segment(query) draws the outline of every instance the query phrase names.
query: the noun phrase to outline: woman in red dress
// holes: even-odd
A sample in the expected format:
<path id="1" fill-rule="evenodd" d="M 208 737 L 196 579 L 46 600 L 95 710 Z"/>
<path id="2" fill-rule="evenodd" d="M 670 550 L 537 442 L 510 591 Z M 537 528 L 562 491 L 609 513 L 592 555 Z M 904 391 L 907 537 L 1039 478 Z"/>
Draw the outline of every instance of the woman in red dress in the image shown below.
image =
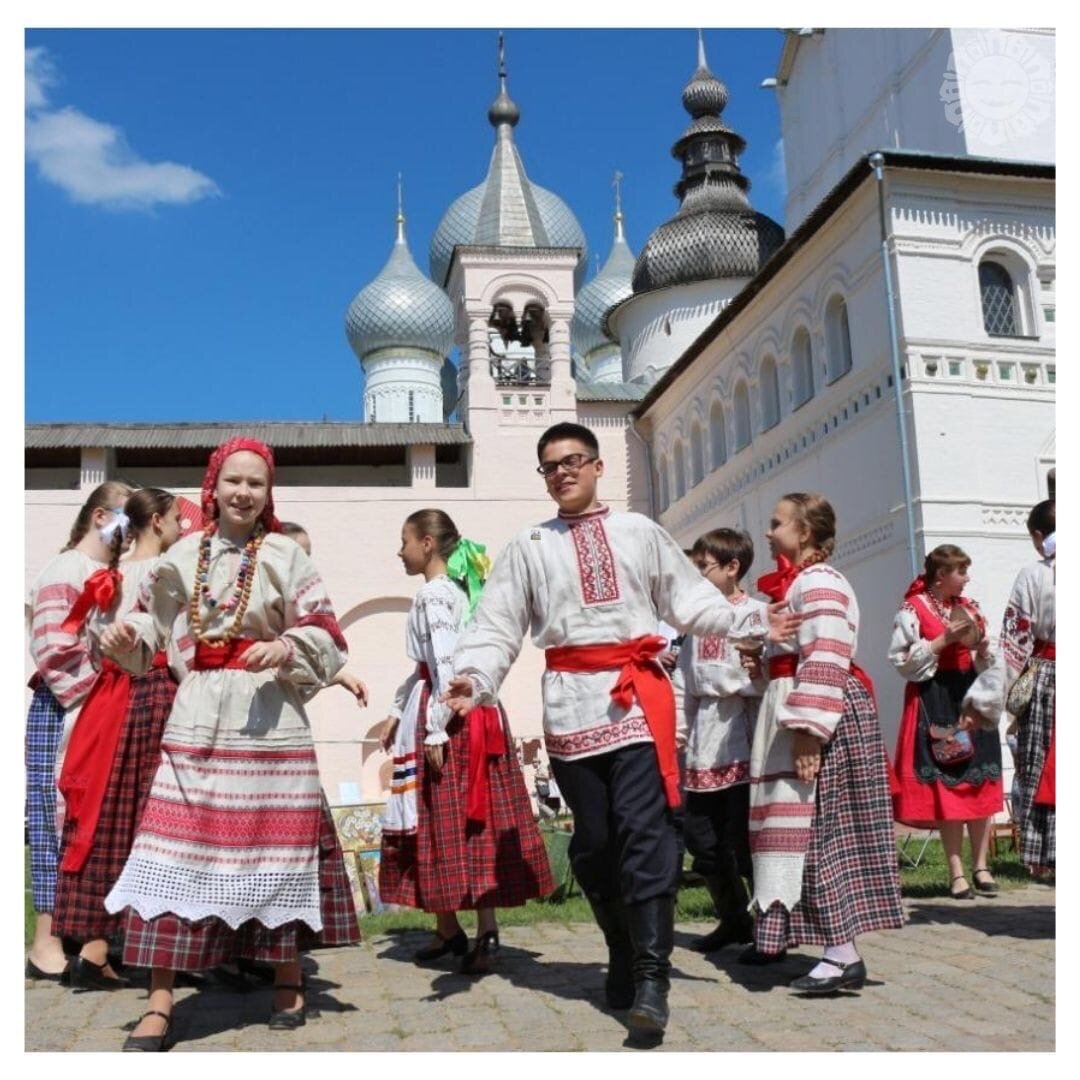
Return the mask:
<path id="1" fill-rule="evenodd" d="M 938 829 L 949 864 L 950 894 L 957 900 L 974 896 L 965 876 L 961 854 L 964 823 L 968 824 L 975 890 L 986 896 L 996 895 L 997 887 L 987 866 L 991 818 L 1003 807 L 1001 751 L 997 722 L 1001 707 L 1000 686 L 996 680 L 980 680 L 976 677 L 993 665 L 983 617 L 975 601 L 961 594 L 969 579 L 970 558 L 957 546 L 943 543 L 926 556 L 924 573 L 912 583 L 895 618 L 888 657 L 907 683 L 894 767 L 899 789 L 893 793 L 894 817 L 905 825 Z M 946 747 L 959 747 L 969 739 L 973 753 L 959 754 L 952 763 L 942 763 L 940 752 Z"/>

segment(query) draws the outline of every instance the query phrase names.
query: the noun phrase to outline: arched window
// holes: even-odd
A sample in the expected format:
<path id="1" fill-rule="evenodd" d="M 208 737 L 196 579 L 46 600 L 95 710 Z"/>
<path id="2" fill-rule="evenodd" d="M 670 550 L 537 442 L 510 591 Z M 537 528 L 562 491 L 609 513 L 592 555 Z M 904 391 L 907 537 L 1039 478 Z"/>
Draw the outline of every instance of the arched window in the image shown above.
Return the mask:
<path id="1" fill-rule="evenodd" d="M 780 405 L 778 376 L 774 357 L 768 356 L 761 362 L 760 373 L 760 391 L 762 428 L 763 432 L 773 427 L 780 421 Z"/>
<path id="2" fill-rule="evenodd" d="M 812 398 L 814 393 L 813 365 L 810 335 L 804 327 L 800 327 L 795 333 L 792 344 L 792 400 L 793 408 L 798 408 Z"/>
<path id="3" fill-rule="evenodd" d="M 674 449 L 674 499 L 678 500 L 685 496 L 687 490 L 685 460 L 685 452 L 681 441 L 676 441 Z"/>
<path id="4" fill-rule="evenodd" d="M 1009 271 L 999 262 L 986 258 L 979 264 L 979 281 L 984 327 L 988 334 L 1008 336 L 1018 336 L 1021 332 L 1017 309 L 1015 285 Z"/>
<path id="5" fill-rule="evenodd" d="M 659 459 L 658 472 L 658 489 L 659 509 L 661 513 L 667 509 L 670 504 L 669 471 L 668 460 L 666 454 L 662 454 Z"/>
<path id="6" fill-rule="evenodd" d="M 692 427 L 690 441 L 691 475 L 691 486 L 697 486 L 704 478 L 704 452 L 702 431 L 700 425 L 695 421 Z"/>
<path id="7" fill-rule="evenodd" d="M 828 366 L 829 382 L 835 381 L 852 369 L 852 353 L 849 324 L 846 304 L 842 296 L 836 295 L 829 302 L 826 308 L 825 318 L 828 347 Z"/>
<path id="8" fill-rule="evenodd" d="M 711 405 L 709 421 L 710 434 L 711 466 L 714 469 L 718 468 L 726 462 L 727 447 L 723 408 L 722 403 L 718 400 Z"/>
<path id="9" fill-rule="evenodd" d="M 736 453 L 751 443 L 751 428 L 749 398 L 746 382 L 740 380 L 736 386 L 733 399 L 735 423 L 735 447 Z"/>

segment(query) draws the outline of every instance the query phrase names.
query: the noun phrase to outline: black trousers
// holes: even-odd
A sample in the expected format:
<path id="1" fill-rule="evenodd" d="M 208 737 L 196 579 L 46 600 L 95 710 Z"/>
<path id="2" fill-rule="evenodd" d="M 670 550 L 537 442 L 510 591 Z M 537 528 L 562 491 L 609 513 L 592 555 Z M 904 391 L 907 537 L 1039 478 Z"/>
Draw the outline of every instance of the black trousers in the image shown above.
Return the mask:
<path id="1" fill-rule="evenodd" d="M 694 857 L 692 869 L 703 876 L 723 876 L 730 873 L 733 866 L 744 878 L 752 875 L 752 863 L 749 845 L 749 784 L 742 784 L 713 792 L 687 792 L 685 796 L 685 819 L 684 826 L 686 847 Z"/>
<path id="2" fill-rule="evenodd" d="M 597 899 L 621 899 L 628 904 L 675 894 L 681 870 L 683 848 L 680 816 L 667 807 L 653 743 L 621 747 L 609 752 L 574 761 L 550 760 L 554 776 L 574 818 L 574 831 L 569 850 L 573 871 L 585 894 Z"/>

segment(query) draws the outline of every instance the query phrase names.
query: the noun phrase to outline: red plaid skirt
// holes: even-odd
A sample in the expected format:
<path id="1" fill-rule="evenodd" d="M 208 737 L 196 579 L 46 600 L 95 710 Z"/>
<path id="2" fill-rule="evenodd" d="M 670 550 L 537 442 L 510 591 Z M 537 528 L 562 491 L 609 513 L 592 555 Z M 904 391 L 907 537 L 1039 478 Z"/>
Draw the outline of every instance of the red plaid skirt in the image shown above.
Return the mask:
<path id="1" fill-rule="evenodd" d="M 275 964 L 289 963 L 299 959 L 299 953 L 313 949 L 355 944 L 361 939 L 352 893 L 329 807 L 323 797 L 319 841 L 320 910 L 323 923 L 323 931 L 315 932 L 299 920 L 271 929 L 256 920 L 250 920 L 234 930 L 223 921 L 212 917 L 192 923 L 168 912 L 146 922 L 131 908 L 126 910 L 123 961 L 125 965 L 188 971 L 204 970 L 240 957 Z"/>
<path id="2" fill-rule="evenodd" d="M 448 912 L 485 907 L 510 907 L 522 905 L 530 898 L 547 895 L 555 887 L 546 850 L 535 819 L 504 715 L 508 752 L 502 757 L 489 760 L 490 821 L 484 825 L 467 822 L 469 718 L 454 718 L 447 727 L 449 742 L 444 745 L 444 767 L 439 773 L 426 769 L 423 742 L 426 732 L 422 723 L 417 724 L 418 827 L 415 835 L 383 837 L 379 875 L 380 899 L 385 903 L 401 904 L 431 912 Z M 420 717 L 426 716 L 427 690 L 420 703 Z"/>
<path id="3" fill-rule="evenodd" d="M 170 713 L 178 684 L 167 667 L 156 667 L 144 675 L 133 678 L 129 708 L 123 723 L 90 854 L 79 872 L 59 871 L 53 918 L 54 933 L 82 941 L 110 937 L 121 927 L 122 916 L 107 913 L 103 901 L 117 880 L 128 856 L 160 758 L 160 746 L 163 728 Z M 61 847 L 61 858 L 74 829 L 72 821 L 65 824 Z"/>
<path id="4" fill-rule="evenodd" d="M 812 831 L 805 859 L 801 897 L 790 912 L 776 902 L 756 920 L 755 945 L 760 952 L 775 953 L 799 943 L 837 945 L 852 941 L 858 934 L 903 926 L 903 919 L 886 758 L 875 704 L 860 680 L 850 675 L 845 689 L 844 710 L 832 740 L 823 747 L 821 769 L 818 777 Z"/>

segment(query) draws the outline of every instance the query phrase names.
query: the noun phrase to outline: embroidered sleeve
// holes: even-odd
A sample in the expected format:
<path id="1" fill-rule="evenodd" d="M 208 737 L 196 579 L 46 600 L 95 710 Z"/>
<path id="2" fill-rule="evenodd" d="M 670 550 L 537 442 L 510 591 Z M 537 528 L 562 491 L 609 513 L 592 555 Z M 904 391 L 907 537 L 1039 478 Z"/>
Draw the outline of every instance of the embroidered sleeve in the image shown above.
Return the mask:
<path id="1" fill-rule="evenodd" d="M 278 677 L 301 688 L 301 697 L 306 700 L 323 687 L 328 686 L 346 662 L 348 648 L 324 584 L 313 563 L 297 544 L 291 556 L 285 583 L 285 629 L 279 637 L 289 649 L 289 656 L 277 672 Z"/>
<path id="2" fill-rule="evenodd" d="M 911 604 L 905 603 L 895 616 L 887 655 L 890 662 L 905 680 L 916 682 L 929 680 L 936 673 L 938 658 L 931 650 L 929 641 L 922 637 L 917 613 Z"/>
<path id="3" fill-rule="evenodd" d="M 699 635 L 726 635 L 734 623 L 734 608 L 716 588 L 703 578 L 669 534 L 659 526 L 653 525 L 649 535 L 652 548 L 652 598 L 659 617 L 684 633 Z"/>
<path id="4" fill-rule="evenodd" d="M 752 598 L 745 601 L 748 609 L 738 614 L 732 631 L 728 636 L 728 649 L 733 680 L 739 696 L 757 698 L 763 696 L 767 688 L 767 676 L 764 671 L 757 679 L 751 679 L 748 671 L 743 667 L 740 653 L 733 647 L 735 642 L 748 639 L 765 638 L 768 632 L 767 606 Z"/>
<path id="5" fill-rule="evenodd" d="M 693 681 L 691 677 L 691 666 L 697 642 L 693 637 L 687 636 L 680 650 L 677 663 L 671 678 L 675 697 L 676 709 L 676 736 L 679 745 L 685 745 L 688 739 L 690 730 L 696 720 L 698 709 L 698 696 L 693 691 Z"/>
<path id="6" fill-rule="evenodd" d="M 123 621 L 135 629 L 138 639 L 137 647 L 131 652 L 110 654 L 117 664 L 134 674 L 144 674 L 149 670 L 155 653 L 171 639 L 174 626 L 186 607 L 187 599 L 178 570 L 168 557 L 163 557 L 144 579 L 134 609 L 123 617 Z"/>
<path id="7" fill-rule="evenodd" d="M 793 587 L 790 604 L 792 610 L 806 615 L 797 632 L 799 656 L 793 687 L 778 709 L 777 722 L 780 727 L 805 731 L 827 741 L 833 734 L 843 711 L 844 690 L 849 674 L 855 637 L 855 628 L 850 621 L 849 610 L 851 598 L 842 578 L 830 571 L 820 570 L 802 575 Z"/>
<path id="8" fill-rule="evenodd" d="M 515 539 L 498 556 L 473 617 L 459 636 L 452 665 L 456 674 L 469 676 L 474 685 L 477 703 L 493 704 L 502 682 L 519 653 L 523 639 L 529 628 L 534 596 L 526 560 L 519 540 Z"/>
<path id="9" fill-rule="evenodd" d="M 428 704 L 425 744 L 430 745 L 445 742 L 449 739 L 444 729 L 451 716 L 445 704 L 437 700 L 445 692 L 454 674 L 454 653 L 460 630 L 453 600 L 442 591 L 429 591 L 420 598 L 419 620 L 428 668 L 431 674 L 432 690 Z"/>
<path id="10" fill-rule="evenodd" d="M 1035 606 L 1030 587 L 1031 576 L 1024 569 L 1016 577 L 1004 614 L 1001 637 L 1001 646 L 1007 668 L 1007 679 L 1011 684 L 1023 669 L 1032 653 L 1035 641 L 1033 618 Z"/>
<path id="11" fill-rule="evenodd" d="M 35 594 L 30 631 L 30 651 L 38 672 L 61 705 L 67 709 L 81 702 L 92 686 L 97 675 L 83 635 L 72 635 L 61 630 L 61 626 L 81 593 L 81 586 L 70 580 L 56 580 L 39 586 Z"/>

